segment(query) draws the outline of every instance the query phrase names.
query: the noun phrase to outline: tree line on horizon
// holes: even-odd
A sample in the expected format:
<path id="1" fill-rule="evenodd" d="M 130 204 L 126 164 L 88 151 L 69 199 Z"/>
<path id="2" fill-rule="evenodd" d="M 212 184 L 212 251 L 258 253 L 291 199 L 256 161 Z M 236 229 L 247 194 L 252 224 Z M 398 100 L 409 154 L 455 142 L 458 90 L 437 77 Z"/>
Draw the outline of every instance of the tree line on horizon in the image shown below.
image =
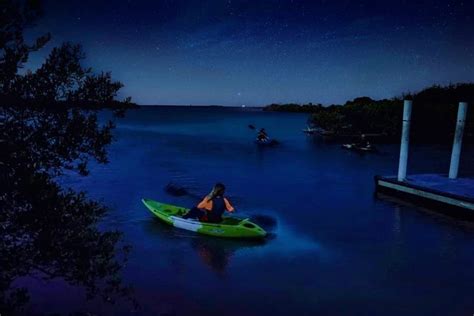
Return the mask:
<path id="1" fill-rule="evenodd" d="M 451 141 L 454 133 L 459 102 L 469 102 L 468 111 L 466 120 L 465 133 L 467 139 L 472 139 L 474 131 L 474 83 L 459 83 L 445 86 L 435 85 L 424 89 L 416 93 L 409 93 L 390 99 L 375 100 L 369 97 L 359 97 L 342 104 L 334 104 L 326 107 L 320 104 L 272 104 L 264 108 L 265 111 L 297 112 L 311 114 L 308 120 L 309 124 L 323 129 L 330 132 L 336 136 L 343 135 L 378 134 L 384 135 L 386 139 L 397 140 L 401 133 L 403 106 L 403 100 L 413 100 L 411 134 L 413 141 L 428 142 L 442 142 Z"/>

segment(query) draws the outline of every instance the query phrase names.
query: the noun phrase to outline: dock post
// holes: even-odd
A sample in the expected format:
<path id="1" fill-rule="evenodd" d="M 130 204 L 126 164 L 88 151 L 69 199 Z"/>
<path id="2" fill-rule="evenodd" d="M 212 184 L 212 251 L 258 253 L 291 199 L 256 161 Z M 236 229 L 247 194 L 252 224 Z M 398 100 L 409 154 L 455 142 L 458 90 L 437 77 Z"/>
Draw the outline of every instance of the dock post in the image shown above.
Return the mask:
<path id="1" fill-rule="evenodd" d="M 412 107 L 412 101 L 408 100 L 404 100 L 403 119 L 402 131 L 401 142 L 399 163 L 398 174 L 398 181 L 404 181 L 406 178 L 407 166 L 408 154 L 409 140 L 410 126 Z"/>
<path id="2" fill-rule="evenodd" d="M 451 159 L 450 163 L 449 176 L 450 179 L 456 179 L 458 175 L 459 163 L 462 144 L 462 141 L 467 110 L 467 102 L 460 102 L 459 105 L 458 110 L 456 127 L 453 145 Z"/>

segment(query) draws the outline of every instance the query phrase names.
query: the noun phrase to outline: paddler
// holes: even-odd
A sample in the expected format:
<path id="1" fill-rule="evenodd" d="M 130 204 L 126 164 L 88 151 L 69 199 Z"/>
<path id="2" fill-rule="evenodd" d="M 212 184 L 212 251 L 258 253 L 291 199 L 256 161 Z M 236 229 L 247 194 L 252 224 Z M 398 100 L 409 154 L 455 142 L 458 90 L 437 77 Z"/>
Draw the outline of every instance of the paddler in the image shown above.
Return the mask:
<path id="1" fill-rule="evenodd" d="M 183 219 L 194 218 L 201 220 L 199 221 L 204 221 L 214 223 L 218 223 L 222 221 L 222 216 L 225 211 L 234 212 L 234 207 L 230 203 L 227 198 L 224 197 L 225 191 L 225 186 L 221 183 L 216 183 L 212 190 L 197 206 L 192 208 L 189 212 L 182 217 Z"/>
<path id="2" fill-rule="evenodd" d="M 268 141 L 268 136 L 264 128 L 261 128 L 258 133 L 257 138 L 257 140 L 263 142 Z"/>

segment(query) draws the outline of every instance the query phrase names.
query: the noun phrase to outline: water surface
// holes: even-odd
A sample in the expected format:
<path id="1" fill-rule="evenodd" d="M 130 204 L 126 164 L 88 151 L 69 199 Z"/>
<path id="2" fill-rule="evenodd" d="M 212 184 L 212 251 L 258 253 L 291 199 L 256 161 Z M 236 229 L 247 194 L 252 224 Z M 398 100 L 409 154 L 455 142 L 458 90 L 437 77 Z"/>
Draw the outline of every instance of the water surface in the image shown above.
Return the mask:
<path id="1" fill-rule="evenodd" d="M 388 199 L 375 198 L 373 175 L 395 175 L 398 162 L 398 145 L 380 145 L 381 153 L 364 155 L 342 150 L 338 144 L 329 144 L 317 137 L 308 137 L 300 131 L 306 125 L 307 114 L 267 113 L 252 109 L 178 108 L 162 107 L 130 111 L 115 130 L 116 141 L 110 148 L 110 164 L 93 166 L 89 177 L 67 176 L 64 185 L 88 191 L 91 197 L 101 200 L 113 208 L 103 223 L 104 228 L 123 230 L 125 241 L 133 246 L 129 262 L 123 272 L 124 280 L 133 285 L 141 308 L 138 314 L 153 315 L 260 315 L 264 314 L 281 315 L 471 315 L 474 311 L 474 231 L 472 227 L 444 217 L 426 213 L 419 208 Z M 272 235 L 264 242 L 231 241 L 205 237 L 168 227 L 155 220 L 140 202 L 143 197 L 185 206 L 193 206 L 197 198 L 171 196 L 162 189 L 171 181 L 199 196 L 205 195 L 216 181 L 225 182 L 229 197 L 241 216 L 258 216 Z M 32 288 L 30 311 L 40 313 L 86 310 L 99 314 L 128 314 L 131 308 L 125 304 L 111 306 L 96 300 L 85 303 L 81 290 L 57 281 L 46 283 L 37 281 Z M 409 173 L 439 172 L 446 173 L 449 167 L 450 146 L 413 146 L 410 152 Z M 258 148 L 253 142 L 256 133 L 248 128 L 248 123 L 265 129 L 282 143 L 278 148 Z M 465 145 L 460 175 L 472 175 L 474 170 L 474 149 Z"/>

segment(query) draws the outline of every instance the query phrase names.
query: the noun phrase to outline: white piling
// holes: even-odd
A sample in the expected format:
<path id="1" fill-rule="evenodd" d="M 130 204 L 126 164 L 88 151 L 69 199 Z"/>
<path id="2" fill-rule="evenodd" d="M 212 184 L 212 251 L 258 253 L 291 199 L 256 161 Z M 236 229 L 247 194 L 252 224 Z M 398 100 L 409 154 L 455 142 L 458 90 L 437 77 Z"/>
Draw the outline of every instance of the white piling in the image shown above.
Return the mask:
<path id="1" fill-rule="evenodd" d="M 461 151 L 463 134 L 464 130 L 465 122 L 467 111 L 467 102 L 460 102 L 459 105 L 458 110 L 456 127 L 453 145 L 450 165 L 449 174 L 449 179 L 456 179 L 458 175 L 460 156 Z"/>
<path id="2" fill-rule="evenodd" d="M 410 126 L 412 107 L 412 101 L 408 100 L 405 100 L 404 103 L 403 116 L 403 120 L 401 142 L 400 153 L 398 173 L 398 181 L 403 181 L 406 179 L 407 167 L 408 154 L 409 140 Z"/>

